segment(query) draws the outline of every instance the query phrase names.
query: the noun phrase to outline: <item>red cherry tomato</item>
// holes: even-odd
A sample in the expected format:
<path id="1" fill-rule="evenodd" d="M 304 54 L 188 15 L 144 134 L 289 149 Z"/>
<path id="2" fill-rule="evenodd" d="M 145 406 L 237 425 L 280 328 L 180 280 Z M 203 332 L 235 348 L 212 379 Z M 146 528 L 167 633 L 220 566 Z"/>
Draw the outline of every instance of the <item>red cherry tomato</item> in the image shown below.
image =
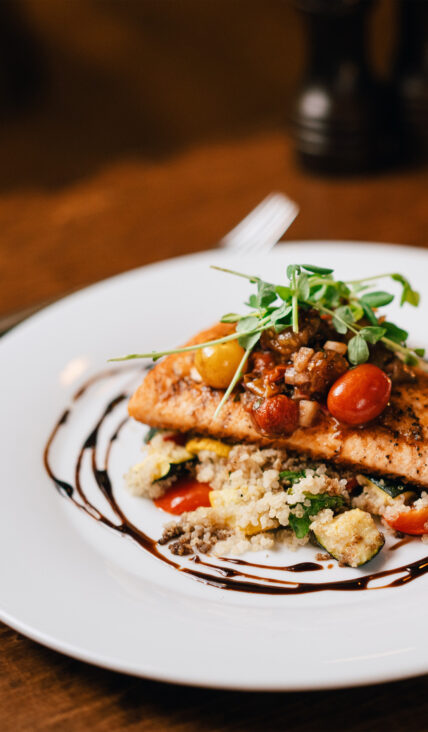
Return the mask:
<path id="1" fill-rule="evenodd" d="M 353 426 L 362 425 L 376 418 L 385 408 L 389 400 L 391 392 L 391 380 L 380 368 L 371 364 L 363 364 L 346 372 L 334 383 L 329 392 L 327 400 L 327 406 L 330 413 L 341 422 Z"/>
<path id="2" fill-rule="evenodd" d="M 188 478 L 183 478 L 176 481 L 163 497 L 153 500 L 156 506 L 166 512 L 177 515 L 192 511 L 201 506 L 210 507 L 209 494 L 212 490 L 209 484 L 201 483 L 194 479 Z"/>
<path id="3" fill-rule="evenodd" d="M 258 408 L 253 409 L 252 414 L 257 428 L 261 431 L 271 435 L 289 434 L 294 431 L 298 423 L 299 410 L 297 402 L 284 395 L 280 394 L 263 400 Z"/>
<path id="4" fill-rule="evenodd" d="M 405 534 L 418 535 L 428 534 L 428 507 L 420 509 L 410 509 L 409 511 L 405 511 L 392 520 L 391 520 L 384 516 L 386 522 L 394 529 Z"/>

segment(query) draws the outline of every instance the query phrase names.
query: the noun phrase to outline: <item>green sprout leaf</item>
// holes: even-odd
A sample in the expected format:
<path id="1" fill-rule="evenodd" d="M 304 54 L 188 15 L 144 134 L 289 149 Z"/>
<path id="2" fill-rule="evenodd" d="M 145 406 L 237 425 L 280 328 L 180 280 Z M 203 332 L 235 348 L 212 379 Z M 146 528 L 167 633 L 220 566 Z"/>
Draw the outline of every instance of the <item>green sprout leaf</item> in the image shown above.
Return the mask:
<path id="1" fill-rule="evenodd" d="M 327 275 L 332 274 L 334 270 L 330 268 L 326 268 L 318 266 L 312 265 L 302 264 L 304 265 L 300 265 L 302 268 L 310 272 L 322 275 Z"/>
<path id="2" fill-rule="evenodd" d="M 361 320 L 364 316 L 364 310 L 361 304 L 357 302 L 351 301 L 350 300 L 349 307 L 352 313 L 354 322 L 357 322 Z"/>
<path id="3" fill-rule="evenodd" d="M 310 291 L 309 278 L 304 272 L 298 278 L 297 288 L 297 292 L 299 299 L 306 300 L 309 296 Z"/>
<path id="4" fill-rule="evenodd" d="M 400 274 L 395 273 L 391 275 L 393 280 L 399 282 L 403 287 L 400 305 L 404 305 L 406 302 L 415 307 L 419 305 L 420 300 L 420 296 L 417 291 L 413 290 L 408 280 L 404 276 Z"/>
<path id="5" fill-rule="evenodd" d="M 258 318 L 253 316 L 249 316 L 241 319 L 236 326 L 236 331 L 239 335 L 238 342 L 244 350 L 250 349 L 257 343 L 261 336 L 261 332 L 252 333 L 250 332 L 259 327 L 260 322 Z"/>
<path id="6" fill-rule="evenodd" d="M 259 305 L 257 304 L 259 303 L 257 295 L 253 293 L 253 294 L 250 295 L 248 302 L 245 303 L 247 306 L 253 308 L 253 309 L 257 309 Z"/>
<path id="7" fill-rule="evenodd" d="M 372 308 L 376 308 L 384 306 L 389 304 L 394 300 L 394 295 L 386 292 L 380 291 L 375 292 L 367 293 L 361 297 L 360 301 L 365 304 Z"/>
<path id="8" fill-rule="evenodd" d="M 410 352 L 404 355 L 404 360 L 407 365 L 412 366 L 417 366 L 419 363 L 419 358 Z"/>
<path id="9" fill-rule="evenodd" d="M 240 346 L 246 350 L 252 350 L 261 337 L 261 332 L 251 334 L 243 335 L 238 338 L 238 342 Z"/>
<path id="10" fill-rule="evenodd" d="M 225 323 L 233 323 L 239 321 L 242 317 L 241 315 L 234 313 L 229 313 L 222 316 L 222 317 L 220 322 Z"/>
<path id="11" fill-rule="evenodd" d="M 282 286 L 277 286 L 276 288 L 276 292 L 280 298 L 286 302 L 288 302 L 290 299 L 292 295 L 292 290 L 290 287 Z"/>
<path id="12" fill-rule="evenodd" d="M 253 316 L 248 316 L 240 319 L 236 327 L 236 332 L 241 333 L 250 331 L 258 327 L 259 323 L 258 318 Z"/>
<path id="13" fill-rule="evenodd" d="M 373 344 L 377 343 L 386 333 L 386 329 L 382 327 L 369 326 L 363 328 L 359 333 L 360 336 L 370 343 Z"/>
<path id="14" fill-rule="evenodd" d="M 348 330 L 350 324 L 354 323 L 354 317 L 351 308 L 347 305 L 336 308 L 334 312 L 332 322 L 334 327 L 338 333 L 342 334 L 346 334 Z"/>
<path id="15" fill-rule="evenodd" d="M 265 308 L 272 304 L 277 298 L 277 294 L 274 287 L 270 284 L 260 280 L 258 283 L 258 308 Z"/>
<path id="16" fill-rule="evenodd" d="M 364 315 L 369 321 L 372 325 L 376 326 L 378 325 L 378 321 L 376 316 L 371 307 L 366 303 L 362 301 L 360 301 L 360 303 L 364 313 Z"/>
<path id="17" fill-rule="evenodd" d="M 291 320 L 292 306 L 284 303 L 280 307 L 271 314 L 271 322 L 277 333 L 279 333 L 291 324 Z"/>
<path id="18" fill-rule="evenodd" d="M 363 363 L 367 361 L 369 357 L 369 349 L 365 340 L 360 334 L 358 334 L 349 340 L 348 347 L 348 355 L 349 359 L 352 364 L 357 365 Z"/>
<path id="19" fill-rule="evenodd" d="M 400 328 L 394 324 L 385 320 L 382 324 L 382 328 L 385 329 L 387 337 L 395 342 L 400 343 L 405 343 L 408 337 L 408 332 Z"/>
<path id="20" fill-rule="evenodd" d="M 294 265 L 288 265 L 286 270 L 287 276 L 289 280 L 292 280 L 295 274 L 299 274 L 300 273 L 300 269 L 299 265 L 298 265 L 292 264 Z"/>

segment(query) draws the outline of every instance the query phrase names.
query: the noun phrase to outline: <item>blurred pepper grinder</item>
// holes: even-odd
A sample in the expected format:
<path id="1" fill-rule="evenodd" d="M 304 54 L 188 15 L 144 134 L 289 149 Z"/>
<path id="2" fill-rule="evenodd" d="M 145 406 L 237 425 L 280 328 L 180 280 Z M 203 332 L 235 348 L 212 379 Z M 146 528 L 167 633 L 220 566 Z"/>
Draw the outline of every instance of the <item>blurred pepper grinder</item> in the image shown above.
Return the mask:
<path id="1" fill-rule="evenodd" d="M 388 164 L 397 156 L 399 147 L 392 95 L 384 85 L 376 79 L 369 65 L 366 43 L 366 26 L 372 0 L 293 0 L 306 22 L 308 41 L 308 63 L 294 105 L 291 121 L 298 157 L 305 168 L 318 172 L 333 173 L 360 173 L 380 168 Z"/>
<path id="2" fill-rule="evenodd" d="M 398 21 L 398 29 L 399 37 L 394 76 L 397 94 L 400 102 L 402 116 L 404 121 L 408 151 L 414 157 L 428 158 L 428 0 L 400 0 Z"/>

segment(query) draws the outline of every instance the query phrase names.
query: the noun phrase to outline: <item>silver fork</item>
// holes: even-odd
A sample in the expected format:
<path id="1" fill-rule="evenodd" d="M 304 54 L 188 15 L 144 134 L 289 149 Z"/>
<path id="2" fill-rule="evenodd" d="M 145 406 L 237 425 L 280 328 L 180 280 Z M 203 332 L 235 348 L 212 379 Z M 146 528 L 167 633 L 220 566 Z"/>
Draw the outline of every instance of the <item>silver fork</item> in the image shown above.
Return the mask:
<path id="1" fill-rule="evenodd" d="M 220 240 L 219 245 L 228 249 L 234 253 L 243 255 L 250 254 L 254 255 L 270 251 L 279 240 L 295 219 L 299 212 L 297 204 L 282 193 L 271 193 L 256 207 L 233 229 Z"/>

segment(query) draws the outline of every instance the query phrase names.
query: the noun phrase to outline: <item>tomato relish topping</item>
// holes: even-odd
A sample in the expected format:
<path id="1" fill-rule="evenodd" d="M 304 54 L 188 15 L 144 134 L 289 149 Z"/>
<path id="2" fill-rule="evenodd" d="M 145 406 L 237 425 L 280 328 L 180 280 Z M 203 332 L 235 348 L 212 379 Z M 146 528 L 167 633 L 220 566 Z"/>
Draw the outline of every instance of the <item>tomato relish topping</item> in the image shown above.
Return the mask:
<path id="1" fill-rule="evenodd" d="M 223 316 L 224 332 L 216 340 L 164 351 L 132 355 L 120 359 L 150 357 L 155 360 L 166 354 L 194 351 L 194 367 L 205 386 L 224 391 L 215 413 L 215 418 L 235 389 L 258 430 L 267 435 L 291 434 L 297 427 L 310 428 L 325 409 L 340 422 L 352 426 L 360 426 L 377 418 L 387 406 L 393 386 L 397 383 L 415 378 L 411 367 L 419 365 L 424 349 L 411 349 L 407 345 L 408 332 L 378 314 L 378 310 L 394 300 L 394 294 L 372 288 L 378 279 L 390 278 L 401 287 L 401 304 L 419 305 L 419 295 L 402 274 L 392 273 L 345 281 L 335 279 L 331 268 L 302 264 L 291 264 L 286 269 L 286 284 L 273 284 L 255 276 L 217 267 L 216 269 L 248 280 L 258 288 L 245 303 L 251 310 L 246 314 L 229 313 Z"/>
<path id="2" fill-rule="evenodd" d="M 372 421 L 382 413 L 390 399 L 392 384 L 413 380 L 414 376 L 410 368 L 378 342 L 370 347 L 370 362 L 353 367 L 347 356 L 347 337 L 334 332 L 331 322 L 312 311 L 307 311 L 300 316 L 301 330 L 295 334 L 290 327 L 278 334 L 271 330 L 263 332 L 260 343 L 264 350 L 253 351 L 249 359 L 249 370 L 241 379 L 242 399 L 245 407 L 250 414 L 257 430 L 266 435 L 289 435 L 298 427 L 308 427 L 313 426 L 324 410 L 345 425 L 358 426 Z"/>

